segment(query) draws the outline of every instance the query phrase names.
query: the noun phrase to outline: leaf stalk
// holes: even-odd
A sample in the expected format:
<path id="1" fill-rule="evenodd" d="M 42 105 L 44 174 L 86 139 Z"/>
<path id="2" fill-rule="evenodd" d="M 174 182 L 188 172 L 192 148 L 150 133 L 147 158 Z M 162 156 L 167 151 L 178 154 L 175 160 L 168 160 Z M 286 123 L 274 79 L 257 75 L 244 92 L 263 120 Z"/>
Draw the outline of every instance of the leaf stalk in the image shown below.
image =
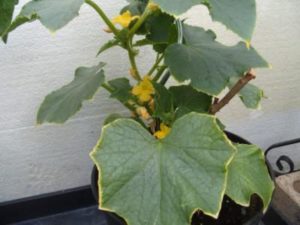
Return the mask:
<path id="1" fill-rule="evenodd" d="M 91 0 L 85 0 L 85 4 L 86 3 L 92 7 L 100 16 L 106 24 L 114 34 L 114 35 L 118 36 L 119 32 L 119 31 L 114 25 L 111 21 L 106 15 L 102 9 L 94 2 Z"/>

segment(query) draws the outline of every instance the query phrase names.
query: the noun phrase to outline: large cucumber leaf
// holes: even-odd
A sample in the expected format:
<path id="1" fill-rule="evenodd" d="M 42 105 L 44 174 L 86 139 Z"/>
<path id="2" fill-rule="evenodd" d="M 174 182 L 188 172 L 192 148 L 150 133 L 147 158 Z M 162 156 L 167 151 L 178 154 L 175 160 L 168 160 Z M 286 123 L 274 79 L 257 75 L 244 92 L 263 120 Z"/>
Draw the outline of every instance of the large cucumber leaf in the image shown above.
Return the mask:
<path id="1" fill-rule="evenodd" d="M 31 22 L 37 19 L 47 28 L 52 31 L 55 31 L 61 28 L 67 24 L 78 15 L 79 10 L 81 6 L 84 2 L 84 0 L 33 0 L 25 4 L 20 13 L 12 23 L 8 29 L 1 35 L 6 39 L 7 34 L 21 25 L 28 22 Z"/>
<path id="2" fill-rule="evenodd" d="M 214 217 L 218 216 L 226 186 L 226 169 L 236 149 L 217 126 L 215 117 L 197 113 L 190 113 L 175 121 L 169 135 L 160 141 L 156 139 L 138 123 L 129 119 L 120 119 L 113 122 L 103 128 L 102 134 L 99 142 L 90 155 L 100 172 L 98 181 L 100 198 L 99 199 L 100 208 L 110 211 L 114 211 L 125 219 L 128 225 L 164 225 L 168 224 L 177 225 L 189 225 L 194 211 L 200 208 L 205 213 Z"/>
<path id="3" fill-rule="evenodd" d="M 78 68 L 75 73 L 75 77 L 73 81 L 59 89 L 49 94 L 45 99 L 40 107 L 37 117 L 37 123 L 40 124 L 46 122 L 63 123 L 70 117 L 80 110 L 83 101 L 86 100 L 91 99 L 104 81 L 104 72 L 102 69 L 105 64 L 100 62 L 99 65 L 90 68 L 82 67 Z"/>
<path id="4" fill-rule="evenodd" d="M 187 25 L 183 25 L 184 44 L 173 44 L 166 49 L 165 63 L 170 69 L 173 75 L 178 81 L 182 82 L 187 80 L 191 80 L 191 86 L 198 90 L 211 95 L 218 95 L 228 84 L 230 77 L 237 76 L 241 76 L 251 68 L 263 67 L 267 67 L 268 63 L 251 47 L 248 49 L 245 44 L 241 42 L 233 47 L 226 46 L 220 43 L 215 40 L 216 36 L 212 31 L 205 31 L 204 29 Z"/>
<path id="5" fill-rule="evenodd" d="M 203 4 L 207 6 L 212 17 L 212 19 L 220 22 L 239 35 L 243 38 L 249 41 L 251 39 L 255 25 L 256 19 L 256 5 L 255 0 L 154 0 L 163 10 L 173 15 L 177 15 L 181 14 L 185 12 L 193 6 Z"/>
<path id="6" fill-rule="evenodd" d="M 236 153 L 233 159 L 228 168 L 228 181 L 227 185 L 226 194 L 233 200 L 240 205 L 249 206 L 251 197 L 254 193 L 258 194 L 263 201 L 265 211 L 271 201 L 272 195 L 274 189 L 274 185 L 268 171 L 265 161 L 264 155 L 261 149 L 253 145 L 246 145 L 240 144 L 236 146 L 238 151 Z"/>

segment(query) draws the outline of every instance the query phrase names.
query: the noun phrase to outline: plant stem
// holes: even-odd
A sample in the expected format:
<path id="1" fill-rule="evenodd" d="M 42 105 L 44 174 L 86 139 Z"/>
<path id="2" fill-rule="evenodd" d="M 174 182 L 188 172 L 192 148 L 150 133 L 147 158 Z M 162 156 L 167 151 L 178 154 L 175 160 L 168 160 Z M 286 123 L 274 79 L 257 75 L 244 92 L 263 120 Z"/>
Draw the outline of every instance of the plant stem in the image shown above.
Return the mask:
<path id="1" fill-rule="evenodd" d="M 106 15 L 103 11 L 96 3 L 91 0 L 85 0 L 86 3 L 96 10 L 96 11 L 107 25 L 116 36 L 118 36 L 119 32 L 118 30 Z"/>
<path id="2" fill-rule="evenodd" d="M 168 80 L 169 79 L 171 74 L 169 70 L 167 71 L 166 72 L 163 77 L 161 81 L 160 80 L 160 84 L 165 85 Z"/>
<path id="3" fill-rule="evenodd" d="M 253 71 L 249 71 L 246 75 L 241 78 L 232 88 L 220 101 L 216 102 L 211 106 L 210 111 L 211 114 L 215 114 L 218 112 L 233 99 L 234 96 L 238 94 L 240 90 L 252 80 L 255 79 L 256 76 L 254 75 Z"/>
<path id="4" fill-rule="evenodd" d="M 152 11 L 147 8 L 146 8 L 143 14 L 142 15 L 134 25 L 129 32 L 129 37 L 133 36 L 135 33 L 141 26 L 145 21 L 147 18 L 152 12 Z"/>
<path id="5" fill-rule="evenodd" d="M 133 49 L 132 44 L 132 37 L 129 37 L 128 43 L 127 45 L 127 49 L 130 62 L 132 68 L 133 78 L 139 81 L 141 80 L 141 77 L 139 72 L 137 66 L 135 58 L 135 54 L 136 54 Z"/>
<path id="6" fill-rule="evenodd" d="M 159 80 L 161 76 L 167 67 L 164 65 L 163 66 L 162 65 L 153 79 L 154 82 L 155 80 L 155 82 Z"/>
<path id="7" fill-rule="evenodd" d="M 152 74 L 160 63 L 164 57 L 163 53 L 161 56 L 157 57 L 156 61 L 147 74 L 149 76 L 153 75 Z"/>
<path id="8" fill-rule="evenodd" d="M 128 42 L 127 44 L 128 54 L 133 71 L 134 75 L 134 78 L 137 80 L 141 80 L 141 77 L 136 64 L 135 57 L 135 53 L 133 49 L 132 42 L 135 32 L 137 31 L 147 18 L 152 12 L 151 10 L 146 7 L 146 8 L 143 14 L 142 15 L 130 30 L 128 34 Z"/>

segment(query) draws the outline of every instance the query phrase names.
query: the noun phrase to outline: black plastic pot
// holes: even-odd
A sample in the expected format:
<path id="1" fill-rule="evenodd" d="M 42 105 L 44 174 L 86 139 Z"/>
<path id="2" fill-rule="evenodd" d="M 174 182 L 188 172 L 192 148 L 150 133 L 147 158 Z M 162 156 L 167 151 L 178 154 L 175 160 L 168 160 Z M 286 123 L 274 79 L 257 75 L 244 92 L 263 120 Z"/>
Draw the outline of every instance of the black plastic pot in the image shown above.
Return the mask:
<path id="1" fill-rule="evenodd" d="M 254 195 L 251 200 L 251 204 L 250 207 L 252 207 L 255 211 L 255 212 L 252 217 L 242 224 L 240 225 L 259 225 L 260 222 L 263 216 L 262 209 L 262 205 L 261 201 L 258 196 Z M 96 200 L 98 201 L 98 187 L 97 183 L 98 179 L 98 172 L 96 166 L 94 166 L 91 176 L 91 185 L 93 194 Z M 108 224 L 109 225 L 126 225 L 125 221 L 121 218 L 115 214 L 110 212 L 106 213 Z M 232 133 L 226 131 L 227 136 L 232 142 L 242 144 L 251 144 L 248 141 Z M 269 172 L 272 178 L 274 178 L 274 174 L 268 161 L 266 161 L 266 163 L 269 169 Z M 198 225 L 196 216 L 194 216 L 193 221 Z M 221 213 L 222 215 L 222 210 Z"/>

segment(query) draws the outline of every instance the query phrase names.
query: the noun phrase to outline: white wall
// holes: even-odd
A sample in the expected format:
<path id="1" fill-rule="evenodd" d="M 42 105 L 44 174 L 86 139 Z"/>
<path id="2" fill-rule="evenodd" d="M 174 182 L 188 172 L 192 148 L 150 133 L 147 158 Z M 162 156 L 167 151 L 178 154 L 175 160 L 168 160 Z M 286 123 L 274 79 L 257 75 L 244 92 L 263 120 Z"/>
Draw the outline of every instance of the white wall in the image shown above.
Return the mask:
<path id="1" fill-rule="evenodd" d="M 104 25 L 90 8 L 84 6 L 80 12 L 81 16 L 72 21 L 68 26 L 52 35 L 37 22 L 21 27 L 10 35 L 8 46 L 0 44 L 0 198 L 0 202 L 88 184 L 92 164 L 88 154 L 96 142 L 100 134 L 101 124 L 104 118 L 109 112 L 124 111 L 119 104 L 110 100 L 104 91 L 100 91 L 92 102 L 84 104 L 83 110 L 63 126 L 51 125 L 35 126 L 35 115 L 38 107 L 46 94 L 73 79 L 73 71 L 79 66 L 90 66 L 101 60 L 110 63 L 106 70 L 107 77 L 117 77 L 126 74 L 129 68 L 126 54 L 118 49 L 110 51 L 97 58 L 95 56 L 99 46 L 111 36 L 103 32 Z M 229 129 L 241 135 L 264 148 L 275 142 L 300 136 L 300 98 L 299 94 L 300 80 L 298 73 L 300 69 L 300 2 L 296 0 L 288 0 L 283 3 L 279 0 L 264 0 L 258 2 L 258 22 L 253 44 L 273 65 L 273 71 L 263 70 L 258 71 L 258 79 L 254 82 L 264 88 L 269 99 L 264 100 L 262 110 L 256 111 L 246 111 L 237 98 L 230 107 L 220 113 Z M 111 17 L 117 14 L 119 8 L 124 2 L 120 0 L 105 2 L 97 1 Z M 206 27 L 211 26 L 211 21 L 202 19 L 208 12 L 201 9 L 200 14 L 197 8 L 188 13 L 194 17 L 190 22 L 194 24 L 199 20 Z M 226 30 L 220 25 L 213 25 L 223 37 L 219 39 L 226 43 L 233 43 L 237 40 L 236 36 Z M 149 66 L 149 61 L 154 59 L 147 48 L 141 54 L 141 67 L 146 71 Z M 290 154 L 300 160 L 300 148 L 297 148 L 298 153 L 290 149 Z"/>

